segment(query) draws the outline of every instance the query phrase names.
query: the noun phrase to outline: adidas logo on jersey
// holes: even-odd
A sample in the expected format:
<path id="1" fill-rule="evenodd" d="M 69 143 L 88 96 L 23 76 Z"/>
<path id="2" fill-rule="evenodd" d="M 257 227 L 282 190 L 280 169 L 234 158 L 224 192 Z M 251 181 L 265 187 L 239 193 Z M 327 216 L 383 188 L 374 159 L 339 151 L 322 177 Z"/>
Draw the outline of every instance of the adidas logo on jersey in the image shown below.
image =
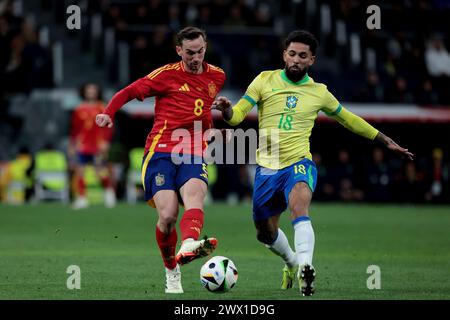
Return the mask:
<path id="1" fill-rule="evenodd" d="M 186 83 L 180 87 L 179 90 L 180 91 L 190 91 L 189 87 L 187 83 Z"/>

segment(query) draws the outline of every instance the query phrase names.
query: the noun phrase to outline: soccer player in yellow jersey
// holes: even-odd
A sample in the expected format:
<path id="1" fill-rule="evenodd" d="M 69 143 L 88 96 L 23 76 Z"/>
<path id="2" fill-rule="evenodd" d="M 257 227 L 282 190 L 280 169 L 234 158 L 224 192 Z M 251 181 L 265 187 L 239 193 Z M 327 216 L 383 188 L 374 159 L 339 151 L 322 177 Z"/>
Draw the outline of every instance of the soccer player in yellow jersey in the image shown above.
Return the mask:
<path id="1" fill-rule="evenodd" d="M 213 108 L 221 111 L 225 121 L 234 126 L 241 123 L 255 104 L 258 108 L 260 143 L 256 158 L 258 165 L 256 172 L 253 195 L 253 217 L 257 233 L 257 239 L 286 262 L 283 270 L 282 289 L 292 288 L 296 275 L 299 282 L 300 292 L 305 296 L 313 295 L 314 291 L 315 270 L 312 264 L 315 238 L 309 214 L 309 208 L 317 177 L 317 170 L 310 153 L 309 138 L 319 111 L 323 111 L 351 131 L 371 140 L 377 140 L 402 157 L 412 160 L 413 154 L 373 127 L 360 117 L 345 109 L 329 91 L 324 84 L 316 83 L 308 74 L 308 69 L 314 64 L 318 42 L 312 34 L 306 31 L 294 31 L 286 37 L 283 55 L 285 66 L 283 70 L 264 71 L 259 74 L 249 86 L 244 95 L 234 107 L 226 97 L 218 97 L 213 104 Z M 280 214 L 289 207 L 291 221 L 295 231 L 295 253 L 291 248 L 285 234 L 279 227 Z M 262 146 L 261 141 L 267 141 Z"/>

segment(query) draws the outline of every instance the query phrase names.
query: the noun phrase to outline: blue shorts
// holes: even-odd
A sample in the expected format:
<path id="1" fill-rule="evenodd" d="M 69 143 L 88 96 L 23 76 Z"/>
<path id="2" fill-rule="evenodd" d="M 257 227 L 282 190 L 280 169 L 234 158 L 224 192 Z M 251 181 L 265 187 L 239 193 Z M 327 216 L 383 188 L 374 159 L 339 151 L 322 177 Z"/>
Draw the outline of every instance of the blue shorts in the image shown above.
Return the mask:
<path id="1" fill-rule="evenodd" d="M 275 215 L 280 214 L 286 210 L 288 205 L 289 194 L 296 183 L 301 182 L 305 182 L 313 193 L 315 189 L 317 180 L 317 170 L 314 162 L 306 158 L 294 164 L 279 170 L 274 170 L 259 166 L 256 170 L 253 197 L 253 217 L 254 221 L 265 220 Z"/>
<path id="2" fill-rule="evenodd" d="M 181 203 L 182 202 L 179 192 L 180 189 L 186 182 L 192 178 L 198 178 L 208 184 L 208 178 L 207 165 L 202 158 L 203 157 L 190 155 L 190 162 L 177 164 L 172 159 L 172 155 L 169 153 L 163 153 L 157 152 L 152 155 L 147 153 L 143 158 L 142 167 L 142 177 L 145 196 L 145 201 L 149 204 L 154 207 L 153 197 L 159 190 L 172 190 L 176 192 Z M 150 159 L 146 160 L 148 156 Z"/>
<path id="3" fill-rule="evenodd" d="M 78 163 L 83 165 L 88 164 L 92 164 L 94 163 L 95 155 L 93 154 L 77 153 Z"/>
<path id="4" fill-rule="evenodd" d="M 77 155 L 78 164 L 83 165 L 91 165 L 98 166 L 105 165 L 105 159 L 101 154 L 97 154 L 85 153 L 78 152 Z"/>

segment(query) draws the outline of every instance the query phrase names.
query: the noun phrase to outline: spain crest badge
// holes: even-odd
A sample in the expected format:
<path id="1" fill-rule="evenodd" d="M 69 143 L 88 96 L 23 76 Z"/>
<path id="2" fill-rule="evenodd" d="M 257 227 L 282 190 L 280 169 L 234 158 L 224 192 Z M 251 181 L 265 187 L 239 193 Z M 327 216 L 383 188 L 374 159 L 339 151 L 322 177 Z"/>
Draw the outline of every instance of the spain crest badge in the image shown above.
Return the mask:
<path id="1" fill-rule="evenodd" d="M 211 81 L 208 85 L 208 92 L 210 97 L 213 98 L 216 96 L 217 92 L 217 87 L 214 82 Z"/>
<path id="2" fill-rule="evenodd" d="M 164 175 L 163 175 L 159 173 L 158 173 L 156 177 L 155 176 L 155 180 L 156 186 L 160 186 L 164 185 L 165 181 L 165 179 Z"/>

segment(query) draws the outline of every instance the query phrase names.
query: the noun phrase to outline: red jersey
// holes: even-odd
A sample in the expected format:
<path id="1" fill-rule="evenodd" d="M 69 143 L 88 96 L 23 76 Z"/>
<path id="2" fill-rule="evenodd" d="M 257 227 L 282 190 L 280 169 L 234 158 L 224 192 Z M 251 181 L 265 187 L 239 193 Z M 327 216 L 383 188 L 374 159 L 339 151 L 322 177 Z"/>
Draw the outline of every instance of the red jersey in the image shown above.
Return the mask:
<path id="1" fill-rule="evenodd" d="M 94 104 L 82 103 L 74 110 L 71 121 L 70 139 L 70 143 L 73 144 L 78 152 L 86 154 L 97 154 L 100 150 L 100 145 L 105 142 L 109 142 L 112 137 L 112 129 L 108 128 L 101 128 L 95 125 L 95 119 L 97 114 L 103 112 L 104 106 L 103 102 L 99 102 Z"/>
<path id="2" fill-rule="evenodd" d="M 182 62 L 169 64 L 155 70 L 148 75 L 136 81 L 117 94 L 126 94 L 126 98 L 119 103 L 112 100 L 104 112 L 112 117 L 121 106 L 122 102 L 131 100 L 135 98 L 141 101 L 150 96 L 155 96 L 155 113 L 153 127 L 147 138 L 145 149 L 150 152 L 177 153 L 201 155 L 207 144 L 202 138 L 204 132 L 212 127 L 211 105 L 217 94 L 222 88 L 226 78 L 223 70 L 210 64 L 203 62 L 203 72 L 199 74 L 188 73 L 184 69 Z"/>

